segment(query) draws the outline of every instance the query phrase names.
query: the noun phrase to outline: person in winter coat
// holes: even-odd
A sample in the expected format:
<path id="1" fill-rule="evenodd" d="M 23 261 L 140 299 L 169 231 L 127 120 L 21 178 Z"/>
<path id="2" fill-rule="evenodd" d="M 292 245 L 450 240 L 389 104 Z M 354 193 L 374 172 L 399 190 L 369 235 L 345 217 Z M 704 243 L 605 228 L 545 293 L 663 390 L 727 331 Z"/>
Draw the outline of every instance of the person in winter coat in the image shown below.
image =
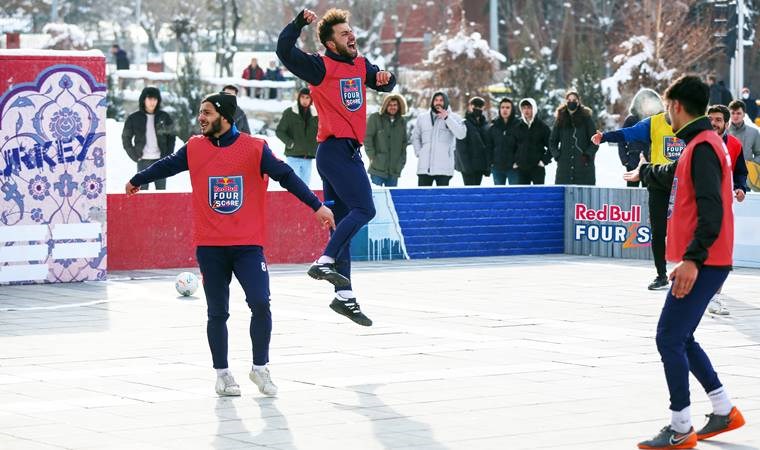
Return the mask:
<path id="1" fill-rule="evenodd" d="M 552 131 L 542 120 L 536 117 L 538 109 L 535 100 L 531 98 L 525 98 L 520 101 L 521 118 L 515 127 L 515 160 L 512 167 L 517 171 L 518 178 L 517 184 L 527 185 L 531 184 L 545 184 L 545 166 L 551 162 L 551 155 L 549 151 L 549 139 Z"/>
<path id="2" fill-rule="evenodd" d="M 516 169 L 513 168 L 515 154 L 515 128 L 517 120 L 514 114 L 514 106 L 512 100 L 508 98 L 503 98 L 499 103 L 499 116 L 492 121 L 489 130 L 489 137 L 488 142 L 490 149 L 491 172 L 493 177 L 494 185 L 505 185 L 508 179 L 510 185 L 515 185 L 518 181 Z"/>
<path id="3" fill-rule="evenodd" d="M 741 91 L 741 100 L 745 103 L 747 115 L 753 123 L 758 116 L 759 108 L 758 110 L 757 100 L 751 93 L 749 87 L 744 87 Z"/>
<path id="4" fill-rule="evenodd" d="M 565 96 L 565 102 L 556 110 L 556 121 L 551 133 L 549 146 L 552 154 L 558 165 L 556 175 L 555 184 L 595 185 L 595 168 L 594 161 L 598 146 L 591 142 L 591 138 L 595 133 L 595 127 L 592 117 L 592 111 L 581 104 L 581 97 L 576 91 L 568 91 Z"/>
<path id="5" fill-rule="evenodd" d="M 277 65 L 277 61 L 271 60 L 269 64 L 269 68 L 267 68 L 264 79 L 272 81 L 283 81 L 285 80 L 281 70 Z M 277 99 L 277 88 L 270 88 L 268 96 L 269 99 Z"/>
<path id="6" fill-rule="evenodd" d="M 731 113 L 731 122 L 727 131 L 741 141 L 745 160 L 760 163 L 760 132 L 756 126 L 745 123 L 745 110 L 746 106 L 742 100 L 736 100 L 731 102 L 728 107 Z"/>
<path id="7" fill-rule="evenodd" d="M 139 98 L 139 110 L 129 115 L 126 119 L 122 133 L 122 140 L 123 146 L 129 157 L 136 162 L 138 171 L 145 169 L 160 159 L 174 152 L 175 137 L 172 119 L 170 115 L 161 109 L 161 95 L 159 89 L 149 85 L 143 89 Z M 163 190 L 166 186 L 166 178 L 155 180 L 156 190 Z M 148 189 L 148 185 L 143 185 L 141 189 Z"/>
<path id="8" fill-rule="evenodd" d="M 130 70 L 130 62 L 128 57 L 126 51 L 121 48 L 118 44 L 113 44 L 110 51 L 114 58 L 115 65 L 117 70 Z"/>
<path id="9" fill-rule="evenodd" d="M 450 110 L 448 96 L 442 92 L 435 92 L 431 101 L 431 109 L 429 114 L 419 114 L 412 135 L 412 143 L 415 153 L 418 158 L 418 166 L 417 170 L 419 186 L 432 186 L 434 181 L 438 186 L 448 186 L 454 171 L 454 154 L 457 139 L 463 139 L 466 135 L 467 129 L 461 117 Z"/>
<path id="10" fill-rule="evenodd" d="M 380 111 L 369 115 L 364 144 L 365 151 L 370 160 L 370 165 L 368 171 L 372 183 L 380 186 L 393 187 L 397 186 L 398 179 L 406 162 L 406 148 L 408 144 L 405 115 L 407 110 L 407 106 L 404 98 L 397 94 L 389 94 L 383 101 Z"/>
<path id="11" fill-rule="evenodd" d="M 250 64 L 244 70 L 242 74 L 242 78 L 248 80 L 263 80 L 265 77 L 265 73 L 263 69 L 259 66 L 257 58 L 252 58 Z M 246 87 L 247 96 L 252 98 L 252 91 L 257 99 L 261 97 L 261 88 L 257 88 L 253 89 L 250 87 Z"/>
<path id="12" fill-rule="evenodd" d="M 250 129 L 245 112 L 239 107 L 241 106 L 236 106 L 236 108 L 233 119 L 235 125 L 239 131 L 247 134 L 251 134 Z M 223 89 L 224 92 L 228 93 L 237 97 L 239 92 L 237 86 L 231 85 L 226 85 Z"/>
<path id="13" fill-rule="evenodd" d="M 664 106 L 660 97 L 655 91 L 647 88 L 643 88 L 637 92 L 632 101 L 629 110 L 629 114 L 626 118 L 623 124 L 623 128 L 631 127 L 643 119 L 660 113 L 664 111 Z M 646 160 L 650 161 L 650 147 L 646 142 L 640 141 L 623 141 L 618 143 L 618 152 L 621 163 L 628 172 L 636 168 L 640 161 L 640 155 L 643 154 Z M 640 185 L 641 181 L 628 181 L 627 186 L 632 187 L 636 187 Z"/>
<path id="14" fill-rule="evenodd" d="M 297 100 L 293 106 L 285 110 L 276 128 L 276 135 L 285 145 L 285 154 L 287 164 L 292 167 L 298 176 L 308 185 L 310 181 L 313 163 L 316 156 L 318 124 L 317 110 L 313 105 L 311 94 L 309 88 L 303 88 L 299 91 Z"/>
<path id="15" fill-rule="evenodd" d="M 489 176 L 491 167 L 488 142 L 488 122 L 483 110 L 486 102 L 480 97 L 473 97 L 468 103 L 468 111 L 465 116 L 465 124 L 467 131 L 465 138 L 457 140 L 455 156 L 455 169 L 460 171 L 465 185 L 480 185 L 484 176 Z"/>

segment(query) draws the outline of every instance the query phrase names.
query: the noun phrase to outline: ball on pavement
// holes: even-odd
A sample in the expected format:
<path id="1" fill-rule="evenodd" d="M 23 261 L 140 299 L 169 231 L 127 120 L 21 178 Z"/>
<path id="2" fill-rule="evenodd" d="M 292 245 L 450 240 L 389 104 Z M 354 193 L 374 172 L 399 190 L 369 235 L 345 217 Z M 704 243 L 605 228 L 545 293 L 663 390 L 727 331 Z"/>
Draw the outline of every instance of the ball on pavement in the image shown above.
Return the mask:
<path id="1" fill-rule="evenodd" d="M 175 287 L 178 293 L 183 296 L 189 296 L 193 295 L 196 291 L 198 287 L 199 282 L 198 277 L 194 274 L 190 272 L 181 272 L 175 279 Z"/>

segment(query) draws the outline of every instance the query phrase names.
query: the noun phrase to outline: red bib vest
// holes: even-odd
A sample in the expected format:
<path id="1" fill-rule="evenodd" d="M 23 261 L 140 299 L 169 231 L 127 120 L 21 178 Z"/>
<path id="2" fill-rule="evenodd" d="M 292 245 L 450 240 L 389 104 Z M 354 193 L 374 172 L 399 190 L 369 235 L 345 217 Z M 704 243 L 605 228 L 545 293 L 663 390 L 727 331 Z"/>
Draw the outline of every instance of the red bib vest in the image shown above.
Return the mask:
<path id="1" fill-rule="evenodd" d="M 187 155 L 192 188 L 194 223 L 194 242 L 198 246 L 264 245 L 266 229 L 266 196 L 268 177 L 261 175 L 260 167 L 264 144 L 263 140 L 241 133 L 232 145 L 225 147 L 216 147 L 204 136 L 193 136 L 187 143 Z"/>
<path id="2" fill-rule="evenodd" d="M 726 142 L 729 154 L 731 158 L 732 167 L 736 167 L 736 162 L 739 157 L 743 157 L 743 153 L 741 141 L 732 135 L 728 134 Z"/>
<path id="3" fill-rule="evenodd" d="M 709 144 L 715 152 L 721 164 L 721 196 L 723 212 L 721 228 L 719 235 L 708 251 L 708 256 L 703 265 L 718 266 L 732 266 L 734 223 L 732 203 L 733 199 L 732 163 L 728 151 L 721 138 L 712 130 L 704 130 L 695 137 L 685 148 L 679 159 L 672 186 L 668 216 L 666 251 L 667 260 L 673 262 L 681 262 L 688 246 L 693 239 L 697 224 L 697 206 L 693 180 L 691 176 L 693 155 L 694 148 L 699 144 L 705 142 Z"/>
<path id="4" fill-rule="evenodd" d="M 355 58 L 353 65 L 322 56 L 326 70 L 326 74 L 322 82 L 318 86 L 310 85 L 311 95 L 319 116 L 317 142 L 323 142 L 329 137 L 354 139 L 360 143 L 364 140 L 366 129 L 366 60 L 362 57 Z"/>

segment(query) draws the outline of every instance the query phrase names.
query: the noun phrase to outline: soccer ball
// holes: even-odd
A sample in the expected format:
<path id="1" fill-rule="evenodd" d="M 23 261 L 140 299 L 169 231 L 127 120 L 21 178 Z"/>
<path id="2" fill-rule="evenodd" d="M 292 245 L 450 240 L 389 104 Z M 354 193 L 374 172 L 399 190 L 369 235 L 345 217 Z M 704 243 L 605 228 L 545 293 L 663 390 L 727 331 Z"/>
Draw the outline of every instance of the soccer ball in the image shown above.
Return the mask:
<path id="1" fill-rule="evenodd" d="M 199 282 L 198 277 L 194 274 L 190 272 L 181 272 L 175 279 L 175 287 L 178 293 L 183 296 L 190 296 L 194 294 L 198 287 Z"/>

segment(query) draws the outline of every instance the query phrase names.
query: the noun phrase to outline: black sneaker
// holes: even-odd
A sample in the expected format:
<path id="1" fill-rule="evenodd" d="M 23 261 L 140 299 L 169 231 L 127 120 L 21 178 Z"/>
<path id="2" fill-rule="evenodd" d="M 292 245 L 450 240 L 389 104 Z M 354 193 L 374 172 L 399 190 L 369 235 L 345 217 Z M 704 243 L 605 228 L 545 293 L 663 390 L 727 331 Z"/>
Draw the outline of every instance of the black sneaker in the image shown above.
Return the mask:
<path id="1" fill-rule="evenodd" d="M 319 280 L 326 280 L 337 287 L 346 287 L 351 285 L 350 280 L 335 270 L 335 263 L 326 263 L 320 264 L 315 262 L 310 267 L 307 272 L 308 275 L 313 278 Z"/>
<path id="2" fill-rule="evenodd" d="M 667 277 L 663 276 L 657 276 L 648 286 L 649 291 L 650 290 L 658 290 L 669 287 L 669 281 Z"/>
<path id="3" fill-rule="evenodd" d="M 362 313 L 358 304 L 355 298 L 343 300 L 337 297 L 329 305 L 332 310 L 340 314 L 347 317 L 357 324 L 364 326 L 372 326 L 372 321 L 367 316 Z"/>

